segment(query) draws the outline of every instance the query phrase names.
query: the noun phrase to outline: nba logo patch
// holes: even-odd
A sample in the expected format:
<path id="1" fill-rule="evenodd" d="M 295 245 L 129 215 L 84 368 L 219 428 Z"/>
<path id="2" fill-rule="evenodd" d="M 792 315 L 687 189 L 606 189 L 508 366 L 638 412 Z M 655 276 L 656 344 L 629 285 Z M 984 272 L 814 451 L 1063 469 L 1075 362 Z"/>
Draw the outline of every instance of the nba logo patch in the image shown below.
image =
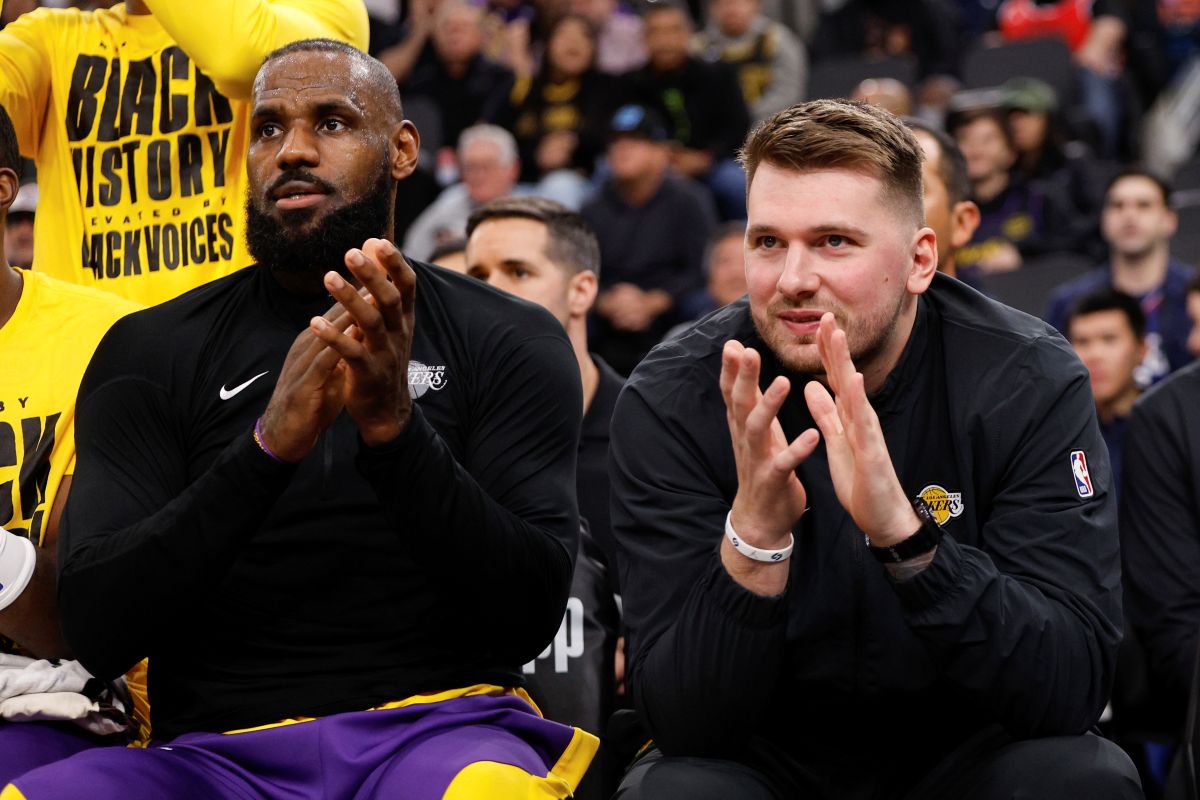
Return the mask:
<path id="1" fill-rule="evenodd" d="M 1081 498 L 1089 498 L 1093 496 L 1094 491 L 1084 452 L 1080 450 L 1071 451 L 1070 457 L 1071 469 L 1077 492 Z"/>

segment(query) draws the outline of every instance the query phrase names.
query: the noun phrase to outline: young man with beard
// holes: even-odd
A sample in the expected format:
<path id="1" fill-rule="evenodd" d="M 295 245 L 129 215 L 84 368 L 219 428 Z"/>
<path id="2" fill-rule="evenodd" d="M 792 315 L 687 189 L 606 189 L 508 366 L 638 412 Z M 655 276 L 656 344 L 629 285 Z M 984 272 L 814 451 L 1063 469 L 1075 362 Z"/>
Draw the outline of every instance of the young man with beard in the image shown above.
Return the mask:
<path id="1" fill-rule="evenodd" d="M 383 236 L 391 227 L 395 186 L 417 162 L 418 132 L 403 118 L 394 80 L 379 62 L 339 42 L 310 39 L 270 54 L 256 78 L 248 163 L 248 232 L 256 265 L 124 321 L 102 342 L 81 387 L 78 422 L 79 464 L 60 543 L 60 611 L 67 640 L 93 674 L 109 678 L 149 655 L 152 722 L 157 748 L 86 753 L 15 779 L 7 797 L 127 797 L 131 786 L 153 797 L 432 798 L 568 796 L 595 751 L 594 737 L 542 719 L 519 690 L 520 668 L 548 644 L 562 619 L 577 543 L 574 458 L 582 401 L 570 343 L 554 320 L 457 274 L 407 262 Z"/>
<path id="2" fill-rule="evenodd" d="M 1085 732 L 1097 721 L 1107 698 L 1121 627 L 1117 537 L 1108 466 L 1083 368 L 1063 340 L 1042 323 L 991 301 L 937 271 L 936 234 L 923 224 L 920 145 L 900 120 L 878 109 L 846 100 L 819 100 L 782 111 L 754 130 L 741 151 L 749 183 L 746 252 L 748 295 L 647 356 L 625 385 L 612 422 L 613 512 L 631 653 L 630 689 L 656 745 L 631 768 L 619 797 L 858 798 L 1142 797 L 1135 770 L 1117 746 Z"/>

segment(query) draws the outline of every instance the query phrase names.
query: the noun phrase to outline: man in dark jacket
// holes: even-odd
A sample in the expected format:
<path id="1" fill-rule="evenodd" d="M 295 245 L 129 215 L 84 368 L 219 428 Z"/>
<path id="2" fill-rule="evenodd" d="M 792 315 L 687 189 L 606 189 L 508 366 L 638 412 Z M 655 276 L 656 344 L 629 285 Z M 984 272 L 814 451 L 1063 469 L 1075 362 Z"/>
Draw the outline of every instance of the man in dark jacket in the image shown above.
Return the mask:
<path id="1" fill-rule="evenodd" d="M 847 101 L 815 101 L 780 112 L 753 133 L 741 151 L 750 184 L 746 256 L 748 298 L 730 305 L 642 361 L 618 401 L 612 431 L 614 529 L 620 549 L 634 700 L 656 744 L 627 774 L 620 798 L 1142 797 L 1133 765 L 1113 744 L 1085 733 L 1097 721 L 1108 694 L 1121 627 L 1117 536 L 1108 463 L 1082 366 L 1051 328 L 1001 306 L 936 271 L 936 235 L 923 225 L 920 146 L 901 122 L 882 111 Z"/>

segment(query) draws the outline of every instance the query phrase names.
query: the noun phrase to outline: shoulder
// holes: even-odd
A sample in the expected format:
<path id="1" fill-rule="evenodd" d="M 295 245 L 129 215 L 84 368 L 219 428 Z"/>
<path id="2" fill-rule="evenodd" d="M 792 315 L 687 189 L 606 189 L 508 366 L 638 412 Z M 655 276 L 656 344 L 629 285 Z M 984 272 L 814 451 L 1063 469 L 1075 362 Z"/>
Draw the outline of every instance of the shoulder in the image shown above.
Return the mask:
<path id="1" fill-rule="evenodd" d="M 1200 360 L 1175 372 L 1149 389 L 1136 403 L 1133 413 L 1135 417 L 1178 418 L 1190 417 L 1200 422 Z"/>
<path id="2" fill-rule="evenodd" d="M 40 314 L 48 314 L 55 326 L 81 324 L 109 326 L 118 319 L 142 308 L 139 304 L 112 293 L 92 287 L 67 282 L 36 271 L 21 270 L 25 287 L 33 296 Z"/>
<path id="3" fill-rule="evenodd" d="M 953 278 L 939 274 L 924 296 L 940 318 L 942 337 L 949 370 L 980 386 L 990 386 L 1021 379 L 1036 380 L 1047 379 L 1056 383 L 1086 377 L 1086 371 L 1064 338 L 1051 326 L 1044 321 L 995 301 Z"/>

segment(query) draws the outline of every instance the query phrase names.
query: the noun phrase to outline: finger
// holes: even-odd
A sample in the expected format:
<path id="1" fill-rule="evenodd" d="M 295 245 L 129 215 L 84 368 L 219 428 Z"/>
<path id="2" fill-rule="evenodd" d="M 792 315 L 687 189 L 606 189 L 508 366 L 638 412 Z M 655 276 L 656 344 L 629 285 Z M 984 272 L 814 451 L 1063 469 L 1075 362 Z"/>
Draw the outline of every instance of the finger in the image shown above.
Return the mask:
<path id="1" fill-rule="evenodd" d="M 744 420 L 761 398 L 761 393 L 758 383 L 760 368 L 760 358 L 757 352 L 751 348 L 745 348 L 739 359 L 739 370 L 731 391 L 734 411 L 738 418 L 744 425 Z"/>
<path id="2" fill-rule="evenodd" d="M 404 257 L 391 241 L 383 239 L 373 239 L 364 244 L 364 248 L 374 256 L 398 291 L 400 299 L 399 308 L 400 314 L 407 316 L 413 313 L 415 306 L 416 278 L 415 273 Z M 385 319 L 390 329 L 397 330 L 402 323 L 400 318 L 390 318 L 385 311 Z"/>
<path id="3" fill-rule="evenodd" d="M 805 386 L 804 394 L 811 414 L 826 442 L 828 448 L 832 449 L 841 446 L 845 438 L 843 425 L 834 400 L 826 388 L 816 381 L 811 381 Z"/>
<path id="4" fill-rule="evenodd" d="M 819 323 L 817 338 L 818 353 L 821 360 L 827 383 L 835 396 L 841 394 L 840 379 L 841 375 L 836 368 L 834 352 L 832 344 L 832 336 L 837 327 L 833 313 L 825 313 Z"/>
<path id="5" fill-rule="evenodd" d="M 780 410 L 790 391 L 790 383 L 786 377 L 777 376 L 762 395 L 762 399 L 757 403 L 745 418 L 745 432 L 748 437 L 756 439 L 765 444 L 770 441 L 767 436 L 770 432 Z"/>
<path id="6" fill-rule="evenodd" d="M 877 457 L 887 453 L 886 444 L 878 417 L 866 396 L 864 376 L 856 372 L 850 382 L 847 401 L 849 424 L 856 449 L 872 457 Z"/>
<path id="7" fill-rule="evenodd" d="M 781 472 L 794 472 L 815 450 L 820 440 L 820 435 L 816 429 L 810 428 L 803 432 L 783 450 L 776 454 L 772 462 L 772 467 Z"/>
<path id="8" fill-rule="evenodd" d="M 338 353 L 322 343 L 320 349 L 310 362 L 302 376 L 302 384 L 319 386 L 326 383 L 334 373 L 342 358 Z"/>
<path id="9" fill-rule="evenodd" d="M 722 351 L 722 367 L 720 375 L 720 388 L 728 412 L 732 412 L 732 389 L 740 368 L 740 357 L 744 349 L 740 342 L 731 340 L 726 342 Z"/>
<path id="10" fill-rule="evenodd" d="M 383 309 L 389 305 L 398 302 L 398 294 L 381 268 L 362 251 L 355 248 L 346 253 L 345 262 L 350 272 L 362 285 L 364 296 L 360 296 L 335 273 L 327 273 L 325 277 L 326 288 L 354 315 L 356 323 L 366 332 L 372 343 L 379 343 L 386 334 L 386 325 Z M 335 293 L 334 288 L 338 283 L 343 287 Z M 354 297 L 347 297 L 347 293 L 353 293 Z"/>
<path id="11" fill-rule="evenodd" d="M 368 354 L 367 347 L 357 339 L 336 329 L 321 317 L 315 317 L 310 321 L 311 329 L 323 346 L 332 349 L 344 360 L 351 365 L 361 364 Z"/>

